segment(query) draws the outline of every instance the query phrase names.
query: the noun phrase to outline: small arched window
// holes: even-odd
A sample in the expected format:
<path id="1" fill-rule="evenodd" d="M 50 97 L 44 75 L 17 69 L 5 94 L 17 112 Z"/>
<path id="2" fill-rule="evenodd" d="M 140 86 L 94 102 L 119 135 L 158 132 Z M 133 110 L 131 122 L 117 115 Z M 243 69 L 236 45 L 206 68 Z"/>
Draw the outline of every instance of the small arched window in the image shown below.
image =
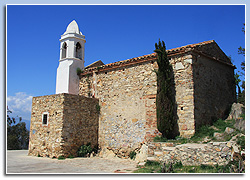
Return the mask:
<path id="1" fill-rule="evenodd" d="M 62 59 L 65 58 L 66 58 L 67 44 L 68 43 L 64 42 L 62 48 Z"/>
<path id="2" fill-rule="evenodd" d="M 80 43 L 78 42 L 77 41 L 76 48 L 76 58 L 82 59 L 82 48 Z"/>

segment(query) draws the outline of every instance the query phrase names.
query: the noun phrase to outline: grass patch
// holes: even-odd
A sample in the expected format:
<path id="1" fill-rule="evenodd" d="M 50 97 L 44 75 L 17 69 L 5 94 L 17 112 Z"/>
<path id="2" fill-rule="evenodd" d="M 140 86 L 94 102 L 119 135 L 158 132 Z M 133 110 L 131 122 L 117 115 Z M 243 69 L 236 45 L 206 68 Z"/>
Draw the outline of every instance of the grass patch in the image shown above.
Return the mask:
<path id="1" fill-rule="evenodd" d="M 219 130 L 217 131 L 221 133 L 225 131 L 226 127 L 234 128 L 234 126 L 233 126 L 235 121 L 233 120 L 227 121 L 221 119 L 217 120 L 213 125 Z"/>
<path id="2" fill-rule="evenodd" d="M 201 138 L 207 137 L 205 136 L 213 137 L 215 130 L 209 126 L 208 125 L 204 125 L 197 129 L 195 134 L 192 138 L 194 139 Z"/>
<path id="3" fill-rule="evenodd" d="M 233 161 L 228 164 L 224 166 L 214 165 L 213 166 L 209 165 L 191 166 L 183 166 L 181 162 L 180 161 L 173 164 L 172 165 L 172 171 L 167 173 L 240 173 L 245 172 L 245 170 L 243 166 L 239 166 L 239 161 Z M 163 165 L 160 163 L 156 161 L 147 161 L 144 166 L 139 166 L 139 169 L 138 169 L 132 172 L 134 173 L 162 173 L 163 171 Z M 167 172 L 166 170 L 169 169 L 170 165 L 171 164 L 167 164 L 164 171 Z"/>
<path id="4" fill-rule="evenodd" d="M 202 166 L 183 166 L 182 168 L 174 169 L 174 173 L 218 173 L 218 171 L 216 167 L 212 166 L 200 165 Z"/>
<path id="5" fill-rule="evenodd" d="M 242 150 L 245 150 L 245 136 L 240 136 L 242 137 L 238 137 L 236 142 L 238 142 L 236 143 L 240 145 Z"/>
<path id="6" fill-rule="evenodd" d="M 156 161 L 147 161 L 144 166 L 140 166 L 139 169 L 135 170 L 134 173 L 160 173 L 161 171 L 161 163 L 160 163 Z"/>
<path id="7" fill-rule="evenodd" d="M 148 160 L 145 164 L 145 166 L 159 166 L 161 164 L 157 161 L 152 161 Z"/>
<path id="8" fill-rule="evenodd" d="M 165 142 L 170 141 L 168 139 L 161 136 L 157 136 L 155 137 L 154 138 L 154 142 Z"/>
<path id="9" fill-rule="evenodd" d="M 240 132 L 234 128 L 235 120 L 224 120 L 220 119 L 215 122 L 214 122 L 212 126 L 206 125 L 200 126 L 202 127 L 197 128 L 195 134 L 189 139 L 178 136 L 174 139 L 168 139 L 163 137 L 157 136 L 154 138 L 154 142 L 172 142 L 178 144 L 195 143 L 199 143 L 203 141 L 205 137 L 207 137 L 211 140 L 216 141 L 216 137 L 215 139 L 214 134 L 216 132 L 220 133 L 224 133 L 225 134 L 223 136 L 225 141 L 229 141 L 232 137 L 233 136 Z M 228 134 L 225 133 L 224 132 L 226 128 L 227 127 L 235 129 L 235 132 Z"/>

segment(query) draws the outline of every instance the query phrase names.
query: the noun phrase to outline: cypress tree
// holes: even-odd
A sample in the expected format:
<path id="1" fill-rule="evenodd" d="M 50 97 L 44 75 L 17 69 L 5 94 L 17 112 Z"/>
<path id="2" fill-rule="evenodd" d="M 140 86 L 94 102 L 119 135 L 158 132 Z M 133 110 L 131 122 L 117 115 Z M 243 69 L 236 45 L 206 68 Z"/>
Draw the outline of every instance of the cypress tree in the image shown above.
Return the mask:
<path id="1" fill-rule="evenodd" d="M 167 56 L 166 47 L 164 42 L 159 40 L 159 44 L 155 43 L 155 52 L 157 53 L 157 57 L 158 71 L 156 71 L 157 77 L 157 94 L 156 99 L 157 121 L 157 127 L 160 132 L 161 132 L 163 137 L 168 138 L 174 138 L 175 134 L 174 132 L 174 128 L 176 125 L 174 114 L 174 96 L 173 89 L 174 85 L 173 80 L 173 71 L 172 66 L 169 61 Z"/>

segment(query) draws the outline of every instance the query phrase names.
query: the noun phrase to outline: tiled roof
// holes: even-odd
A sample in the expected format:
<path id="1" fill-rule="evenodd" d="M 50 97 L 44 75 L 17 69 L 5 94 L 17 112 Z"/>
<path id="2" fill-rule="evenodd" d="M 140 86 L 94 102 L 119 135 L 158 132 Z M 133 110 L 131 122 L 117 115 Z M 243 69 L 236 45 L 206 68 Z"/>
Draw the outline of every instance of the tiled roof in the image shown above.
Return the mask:
<path id="1" fill-rule="evenodd" d="M 217 61 L 233 66 L 228 60 L 223 60 L 210 54 L 203 51 L 202 47 L 204 47 L 204 45 L 214 44 L 218 47 L 219 47 L 215 41 L 213 40 L 208 40 L 210 41 L 206 41 L 194 44 L 187 45 L 176 48 L 171 49 L 167 50 L 168 56 L 173 56 L 177 54 L 182 54 L 190 51 L 194 51 L 198 53 L 211 58 Z M 121 67 L 148 61 L 156 60 L 156 53 L 152 53 L 152 54 L 145 55 L 129 59 L 103 65 L 98 67 L 94 67 L 86 69 L 82 74 L 83 75 L 97 70 L 101 71 L 113 69 Z M 222 53 L 224 52 L 222 51 L 221 51 Z"/>
<path id="2" fill-rule="evenodd" d="M 97 60 L 99 61 L 96 61 L 89 65 L 84 68 L 86 69 L 100 66 L 105 65 L 101 60 Z"/>

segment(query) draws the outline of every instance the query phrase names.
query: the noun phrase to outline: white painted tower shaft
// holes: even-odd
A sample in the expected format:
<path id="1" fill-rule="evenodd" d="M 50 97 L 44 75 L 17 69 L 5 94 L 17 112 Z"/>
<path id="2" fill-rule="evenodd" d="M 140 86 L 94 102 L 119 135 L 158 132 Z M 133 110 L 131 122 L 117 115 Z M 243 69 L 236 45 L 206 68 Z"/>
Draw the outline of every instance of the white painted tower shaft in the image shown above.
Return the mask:
<path id="1" fill-rule="evenodd" d="M 75 94 L 78 95 L 79 93 L 79 78 L 77 74 L 77 68 L 80 68 L 82 71 L 84 67 L 84 50 L 86 39 L 85 41 L 85 36 L 81 33 L 77 24 L 75 20 L 73 20 L 68 26 L 66 32 L 61 36 L 60 43 L 61 41 L 60 48 L 60 56 L 59 65 L 57 69 L 56 88 L 56 94 L 63 93 Z"/>

